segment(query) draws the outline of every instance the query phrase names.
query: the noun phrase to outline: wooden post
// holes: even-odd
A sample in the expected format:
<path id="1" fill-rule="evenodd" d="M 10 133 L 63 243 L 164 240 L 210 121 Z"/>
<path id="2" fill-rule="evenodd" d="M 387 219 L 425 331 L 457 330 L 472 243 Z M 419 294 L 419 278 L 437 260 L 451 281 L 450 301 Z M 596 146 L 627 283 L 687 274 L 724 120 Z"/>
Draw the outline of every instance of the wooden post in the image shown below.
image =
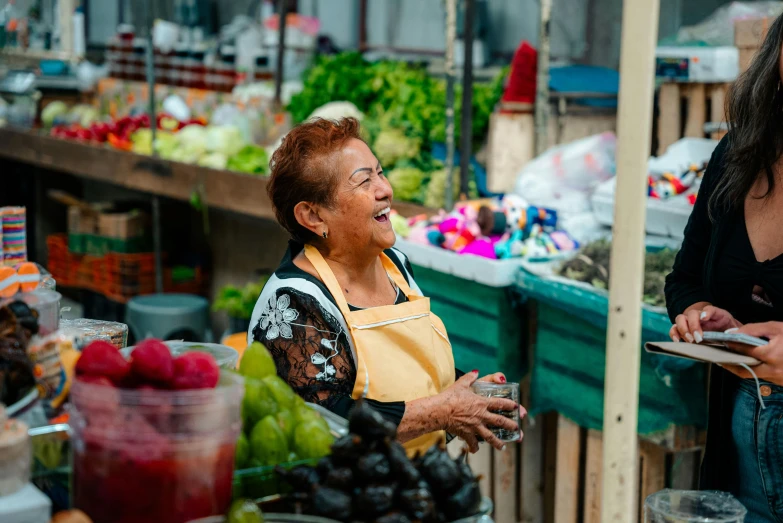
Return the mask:
<path id="1" fill-rule="evenodd" d="M 469 171 L 472 152 L 472 106 L 473 72 L 473 48 L 474 32 L 473 28 L 475 12 L 475 0 L 464 0 L 463 33 L 464 54 L 463 67 L 463 85 L 461 114 L 460 179 L 460 197 L 468 194 Z"/>
<path id="2" fill-rule="evenodd" d="M 646 177 L 639 174 L 646 173 L 652 123 L 652 105 L 654 93 L 654 61 L 659 13 L 659 0 L 623 0 L 623 11 L 620 70 L 621 74 L 618 117 L 617 184 L 611 258 L 616 261 L 622 259 L 622 263 L 611 263 L 610 282 L 617 282 L 610 286 L 604 396 L 602 519 L 604 523 L 629 523 L 637 519 L 637 471 L 638 465 L 637 444 L 638 402 L 641 353 L 641 305 L 645 247 Z"/>
<path id="3" fill-rule="evenodd" d="M 659 155 L 663 154 L 669 146 L 678 140 L 681 136 L 680 85 L 675 83 L 665 83 L 660 86 L 659 97 L 658 149 L 657 154 Z"/>
<path id="4" fill-rule="evenodd" d="M 537 86 L 535 104 L 535 150 L 536 156 L 543 154 L 548 147 L 549 115 L 550 110 L 549 101 L 549 79 L 550 47 L 550 23 L 553 0 L 539 0 L 540 8 L 540 18 L 537 65 Z"/>
<path id="5" fill-rule="evenodd" d="M 700 138 L 704 136 L 704 126 L 706 122 L 706 91 L 705 84 L 701 83 L 695 83 L 690 85 L 687 92 L 688 102 L 688 112 L 684 134 L 685 137 L 691 137 Z"/>
<path id="6" fill-rule="evenodd" d="M 510 444 L 502 451 L 493 451 L 493 483 L 494 519 L 495 523 L 517 523 L 517 471 L 519 445 Z"/>
<path id="7" fill-rule="evenodd" d="M 453 181 L 455 146 L 454 98 L 455 94 L 455 62 L 454 51 L 456 36 L 457 12 L 456 0 L 446 0 L 446 17 L 445 21 L 446 31 L 445 71 L 446 75 L 446 103 L 445 114 L 446 148 L 445 169 L 447 174 L 445 185 L 446 189 L 445 199 L 446 209 L 450 211 L 453 207 L 454 200 Z"/>
<path id="8" fill-rule="evenodd" d="M 287 21 L 288 7 L 289 0 L 279 0 L 278 11 L 278 53 L 276 62 L 275 81 L 275 93 L 274 102 L 276 111 L 282 111 L 282 102 L 281 98 L 284 70 L 286 26 Z"/>
<path id="9" fill-rule="evenodd" d="M 593 430 L 587 430 L 587 437 L 585 467 L 585 481 L 584 512 L 583 519 L 584 523 L 600 523 L 601 513 L 602 462 L 602 435 L 599 431 Z"/>
<path id="10" fill-rule="evenodd" d="M 581 448 L 581 428 L 575 423 L 561 415 L 558 415 L 555 498 L 555 523 L 576 523 L 578 519 Z"/>

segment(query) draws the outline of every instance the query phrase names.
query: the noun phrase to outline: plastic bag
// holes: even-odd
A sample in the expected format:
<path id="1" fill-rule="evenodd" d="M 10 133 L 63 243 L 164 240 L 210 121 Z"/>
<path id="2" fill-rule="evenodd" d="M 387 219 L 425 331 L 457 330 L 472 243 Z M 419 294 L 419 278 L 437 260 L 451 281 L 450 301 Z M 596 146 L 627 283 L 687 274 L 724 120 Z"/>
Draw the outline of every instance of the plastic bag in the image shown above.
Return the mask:
<path id="1" fill-rule="evenodd" d="M 598 185 L 615 176 L 615 160 L 616 138 L 613 133 L 608 132 L 589 137 L 567 144 L 556 146 L 526 165 L 518 176 L 514 192 L 524 198 L 533 205 L 554 209 L 562 213 L 578 213 L 590 210 L 589 196 Z"/>
<path id="2" fill-rule="evenodd" d="M 662 41 L 659 45 L 684 45 L 697 43 L 710 46 L 734 46 L 734 33 L 732 29 L 736 21 L 741 19 L 771 17 L 776 17 L 783 13 L 783 2 L 777 1 L 759 1 L 757 2 L 734 2 L 721 7 L 699 24 L 681 28 L 675 38 Z"/>
<path id="3" fill-rule="evenodd" d="M 689 169 L 691 165 L 699 165 L 706 164 L 710 159 L 714 150 L 717 146 L 719 142 L 715 140 L 700 138 L 683 138 L 668 147 L 663 155 L 651 158 L 648 162 L 648 169 L 650 174 L 656 175 L 660 175 L 668 172 L 677 174 L 685 172 Z"/>

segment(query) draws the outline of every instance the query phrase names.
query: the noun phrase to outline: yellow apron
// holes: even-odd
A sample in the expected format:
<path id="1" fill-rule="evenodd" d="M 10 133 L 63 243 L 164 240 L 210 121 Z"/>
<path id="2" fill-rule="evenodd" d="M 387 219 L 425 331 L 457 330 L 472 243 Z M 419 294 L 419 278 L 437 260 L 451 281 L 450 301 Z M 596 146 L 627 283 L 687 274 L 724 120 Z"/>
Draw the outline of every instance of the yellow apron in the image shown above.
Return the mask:
<path id="1" fill-rule="evenodd" d="M 307 245 L 304 252 L 335 300 L 344 317 L 352 338 L 356 361 L 356 380 L 352 395 L 354 399 L 366 398 L 384 402 L 399 401 L 409 401 L 438 394 L 454 383 L 455 371 L 452 349 L 442 321 L 430 311 L 429 298 L 414 295 L 398 268 L 385 254 L 381 255 L 383 265 L 388 275 L 410 301 L 401 304 L 377 307 L 356 311 L 351 311 L 340 286 L 324 258 L 316 248 Z M 404 444 L 409 456 L 417 452 L 424 452 L 444 437 L 443 431 L 439 431 L 419 437 Z"/>

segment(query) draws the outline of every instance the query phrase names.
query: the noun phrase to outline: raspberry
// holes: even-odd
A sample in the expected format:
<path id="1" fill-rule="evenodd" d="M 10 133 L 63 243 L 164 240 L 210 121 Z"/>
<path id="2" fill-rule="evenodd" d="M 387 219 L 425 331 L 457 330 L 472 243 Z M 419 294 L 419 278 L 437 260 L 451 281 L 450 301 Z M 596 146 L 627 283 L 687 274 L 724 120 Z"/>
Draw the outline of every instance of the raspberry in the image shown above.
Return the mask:
<path id="1" fill-rule="evenodd" d="M 171 387 L 177 390 L 196 389 L 215 388 L 219 380 L 219 368 L 213 356 L 209 354 L 197 352 L 188 352 L 177 357 L 174 361 L 174 376 Z"/>
<path id="2" fill-rule="evenodd" d="M 105 341 L 97 340 L 86 346 L 82 351 L 75 368 L 77 376 L 84 376 L 105 377 L 113 383 L 118 384 L 122 382 L 128 375 L 130 371 L 130 365 L 120 353 L 115 346 Z"/>
<path id="3" fill-rule="evenodd" d="M 162 341 L 154 339 L 147 339 L 138 344 L 131 354 L 131 367 L 133 375 L 141 381 L 168 385 L 171 381 L 174 373 L 174 361 L 169 349 Z"/>

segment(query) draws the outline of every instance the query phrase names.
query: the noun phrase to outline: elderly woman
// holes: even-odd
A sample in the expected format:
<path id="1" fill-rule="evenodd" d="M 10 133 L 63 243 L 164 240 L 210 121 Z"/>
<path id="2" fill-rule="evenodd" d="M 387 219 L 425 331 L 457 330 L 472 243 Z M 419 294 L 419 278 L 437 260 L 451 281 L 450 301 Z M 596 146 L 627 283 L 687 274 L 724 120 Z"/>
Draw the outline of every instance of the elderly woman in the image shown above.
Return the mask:
<path id="1" fill-rule="evenodd" d="M 364 398 L 398 427 L 398 437 L 409 452 L 424 451 L 448 433 L 463 438 L 474 453 L 481 439 L 500 449 L 504 446 L 487 427 L 519 431 L 516 423 L 491 411 L 525 410 L 511 400 L 482 398 L 470 391 L 478 376 L 477 369 L 465 375 L 455 369 L 451 347 L 443 322 L 430 311 L 429 300 L 421 295 L 405 255 L 392 248 L 396 239 L 390 218 L 393 191 L 376 157 L 361 138 L 358 121 L 351 119 L 332 121 L 318 119 L 302 124 L 290 131 L 272 157 L 268 191 L 278 220 L 293 238 L 281 264 L 262 291 L 252 316 L 248 338 L 264 343 L 274 357 L 279 375 L 306 401 L 317 403 L 344 417 L 357 399 Z M 499 373 L 481 379 L 503 383 L 506 377 Z"/>

